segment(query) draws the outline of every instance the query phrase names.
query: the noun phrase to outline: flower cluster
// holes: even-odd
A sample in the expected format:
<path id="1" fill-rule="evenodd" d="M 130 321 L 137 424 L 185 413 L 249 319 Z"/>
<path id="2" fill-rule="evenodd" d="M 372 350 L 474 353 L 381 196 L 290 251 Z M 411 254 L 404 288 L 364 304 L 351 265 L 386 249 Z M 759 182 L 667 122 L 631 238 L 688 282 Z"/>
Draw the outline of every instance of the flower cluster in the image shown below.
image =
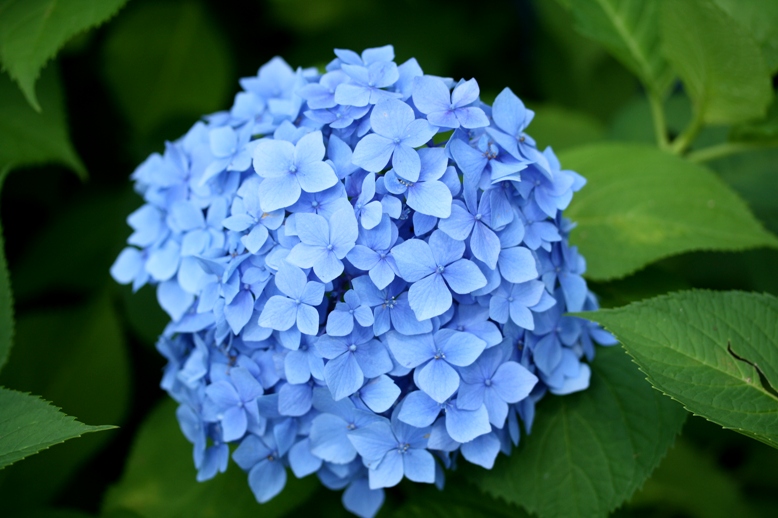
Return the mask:
<path id="1" fill-rule="evenodd" d="M 278 57 L 261 67 L 257 76 L 243 79 L 231 111 L 213 114 L 138 167 L 132 176 L 146 203 L 127 218 L 134 231 L 110 271 L 117 281 L 138 287 L 155 283 L 159 302 L 172 318 L 157 346 L 168 361 L 161 386 L 180 403 L 177 414 L 183 433 L 193 444 L 198 480 L 207 480 L 228 467 L 229 443 L 237 443 L 231 458 L 248 473 L 248 483 L 260 503 L 273 498 L 285 485 L 288 467 L 299 478 L 315 473 L 327 488 L 344 489 L 343 505 L 358 516 L 373 516 L 384 501 L 383 489 L 403 479 L 443 485 L 443 471 L 461 458 L 489 469 L 500 451 L 508 454 L 520 437 L 519 420 L 529 432 L 536 404 L 547 392 L 563 395 L 588 387 L 594 340 L 609 345 L 614 340 L 597 326 L 564 314 L 598 307 L 582 276 L 585 261 L 566 241 L 572 225 L 560 215 L 586 180 L 562 168 L 551 149 L 539 150 L 525 130 L 534 115 L 509 88 L 502 91 L 491 106 L 480 102 L 478 83 L 425 75 L 414 58 L 397 66 L 391 45 L 358 53 L 340 49 L 324 73 L 290 67 Z"/>

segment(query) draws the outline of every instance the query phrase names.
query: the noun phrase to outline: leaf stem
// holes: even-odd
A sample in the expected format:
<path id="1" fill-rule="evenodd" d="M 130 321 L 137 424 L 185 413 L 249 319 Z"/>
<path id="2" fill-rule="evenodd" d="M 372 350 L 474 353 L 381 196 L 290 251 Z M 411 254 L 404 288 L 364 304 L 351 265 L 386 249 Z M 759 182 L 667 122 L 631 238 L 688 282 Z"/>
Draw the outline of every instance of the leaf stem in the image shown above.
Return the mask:
<path id="1" fill-rule="evenodd" d="M 693 142 L 701 130 L 704 122 L 702 109 L 695 109 L 693 119 L 687 127 L 672 143 L 669 148 L 671 152 L 677 155 L 683 154 Z"/>
<path id="2" fill-rule="evenodd" d="M 754 150 L 778 147 L 778 140 L 770 140 L 772 141 L 754 142 L 727 142 L 711 146 L 691 152 L 686 156 L 689 160 L 696 163 L 700 163 L 718 159 L 736 154 Z"/>
<path id="3" fill-rule="evenodd" d="M 669 148 L 669 142 L 663 104 L 660 96 L 649 90 L 648 98 L 650 103 L 655 133 L 659 148 L 665 150 Z"/>

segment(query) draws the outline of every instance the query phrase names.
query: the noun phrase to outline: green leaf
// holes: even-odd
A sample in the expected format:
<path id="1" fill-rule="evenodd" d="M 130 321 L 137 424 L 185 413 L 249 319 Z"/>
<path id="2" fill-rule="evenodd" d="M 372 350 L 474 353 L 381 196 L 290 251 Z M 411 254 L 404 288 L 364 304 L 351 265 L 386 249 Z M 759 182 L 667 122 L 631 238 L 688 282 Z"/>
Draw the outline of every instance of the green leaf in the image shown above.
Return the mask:
<path id="1" fill-rule="evenodd" d="M 12 346 L 14 329 L 13 308 L 13 298 L 5 252 L 2 224 L 0 222 L 0 371 L 7 361 Z M 9 167 L 5 167 L 0 172 L 0 191 L 10 169 Z"/>
<path id="2" fill-rule="evenodd" d="M 707 0 L 663 0 L 661 5 L 660 24 L 664 53 L 679 74 L 688 93 L 695 103 L 695 108 L 702 121 L 713 124 L 728 124 L 763 117 L 773 95 L 769 71 L 756 41 L 742 28 L 714 3 Z"/>
<path id="3" fill-rule="evenodd" d="M 778 239 L 766 231 L 753 216 L 744 202 L 709 169 L 648 146 L 625 144 L 596 144 L 564 152 L 560 156 L 563 167 L 575 170 L 588 179 L 587 187 L 576 194 L 565 215 L 579 225 L 571 234 L 571 243 L 578 245 L 588 264 L 587 276 L 594 280 L 605 280 L 623 277 L 658 259 L 694 250 L 734 251 L 763 246 L 778 246 Z"/>
<path id="4" fill-rule="evenodd" d="M 657 389 L 683 404 L 686 409 L 709 420 L 778 448 L 778 306 L 778 299 L 772 296 L 741 292 L 686 291 L 656 298 L 617 309 L 603 310 L 582 315 L 601 324 L 616 335 Z"/>
<path id="5" fill-rule="evenodd" d="M 16 343 L 7 368 L 0 377 L 0 384 L 36 394 L 57 403 L 68 414 L 88 422 L 122 424 L 129 409 L 131 391 L 129 357 L 124 341 L 123 331 L 109 297 L 103 295 L 84 307 L 20 313 L 17 322 Z M 55 496 L 71 479 L 76 471 L 113 437 L 109 434 L 95 434 L 50 450 L 7 469 L 7 475 L 0 485 L 0 500 L 7 501 L 6 508 L 23 508 L 43 503 Z"/>
<path id="6" fill-rule="evenodd" d="M 121 480 L 107 492 L 102 510 L 106 513 L 127 509 L 147 518 L 182 517 L 197 518 L 201 517 L 240 518 L 248 516 L 260 516 L 270 518 L 281 516 L 302 504 L 320 486 L 315 476 L 299 480 L 289 473 L 286 488 L 266 505 L 257 503 L 248 485 L 247 474 L 231 462 L 226 473 L 218 474 L 214 479 L 200 483 L 195 480 L 196 473 L 192 458 L 192 445 L 184 438 L 175 416 L 176 402 L 166 399 L 148 417 L 137 435 Z"/>
<path id="7" fill-rule="evenodd" d="M 771 74 L 778 72 L 778 2 L 761 0 L 715 0 L 715 3 L 740 24 L 759 44 L 766 63 Z"/>
<path id="8" fill-rule="evenodd" d="M 3 67 L 18 84 L 30 104 L 38 111 L 45 110 L 45 103 L 39 104 L 35 91 L 35 83 L 43 67 L 71 37 L 87 29 L 99 25 L 112 17 L 127 0 L 0 0 L 0 57 Z"/>
<path id="9" fill-rule="evenodd" d="M 647 88 L 660 96 L 664 94 L 673 79 L 672 70 L 659 52 L 658 3 L 654 1 L 636 0 L 578 0 L 569 4 L 575 20 L 576 29 L 581 33 L 599 42 L 640 79 Z"/>
<path id="10" fill-rule="evenodd" d="M 776 97 L 768 110 L 767 115 L 764 120 L 741 124 L 732 128 L 730 139 L 736 141 L 758 142 L 778 146 L 778 97 Z"/>
<path id="11" fill-rule="evenodd" d="M 633 509 L 648 506 L 658 506 L 684 512 L 682 515 L 697 518 L 729 518 L 733 516 L 756 516 L 746 503 L 735 479 L 718 465 L 712 457 L 704 454 L 693 445 L 681 438 L 669 452 L 667 456 L 630 502 L 629 507 Z"/>
<path id="12" fill-rule="evenodd" d="M 603 140 L 605 131 L 604 127 L 597 119 L 583 112 L 553 105 L 533 105 L 529 107 L 536 113 L 531 125 L 531 134 L 537 144 L 538 148 L 544 148 L 551 145 L 555 151 Z"/>
<path id="13" fill-rule="evenodd" d="M 7 76 L 0 74 L 0 169 L 10 166 L 17 167 L 50 163 L 59 163 L 74 170 L 82 178 L 86 178 L 86 170 L 76 153 L 69 139 L 65 115 L 61 85 L 56 67 L 52 66 L 43 73 L 40 80 L 40 101 L 43 109 L 42 113 L 36 113 L 25 100 L 22 95 Z"/>
<path id="14" fill-rule="evenodd" d="M 186 117 L 190 124 L 206 113 L 225 108 L 225 104 L 235 87 L 233 75 L 233 58 L 226 40 L 200 2 L 186 1 L 178 3 L 145 3 L 132 6 L 113 26 L 104 47 L 104 67 L 108 83 L 120 107 L 136 131 L 142 134 L 148 134 L 173 117 Z"/>
<path id="15" fill-rule="evenodd" d="M 520 447 L 509 458 L 500 456 L 493 471 L 482 471 L 477 483 L 483 491 L 518 505 L 541 517 L 582 517 L 605 516 L 632 495 L 652 472 L 674 440 L 685 418 L 685 413 L 648 385 L 620 347 L 600 348 L 592 365 L 591 386 L 583 392 L 561 397 L 549 395 L 539 403 L 531 435 L 523 438 Z"/>
<path id="16" fill-rule="evenodd" d="M 4 416 L 0 422 L 0 469 L 35 453 L 83 434 L 115 428 L 111 426 L 88 426 L 61 412 L 54 406 L 39 397 L 0 387 L 0 415 Z"/>

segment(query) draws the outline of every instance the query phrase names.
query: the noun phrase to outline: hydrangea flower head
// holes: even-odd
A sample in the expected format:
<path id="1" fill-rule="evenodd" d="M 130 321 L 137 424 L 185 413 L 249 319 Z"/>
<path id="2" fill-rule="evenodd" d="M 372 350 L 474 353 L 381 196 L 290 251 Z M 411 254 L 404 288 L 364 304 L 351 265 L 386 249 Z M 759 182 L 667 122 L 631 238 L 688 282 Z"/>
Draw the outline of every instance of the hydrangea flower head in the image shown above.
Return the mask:
<path id="1" fill-rule="evenodd" d="M 454 82 L 425 74 L 414 58 L 398 65 L 391 45 L 358 52 L 339 49 L 324 73 L 291 67 L 279 57 L 260 68 L 257 77 L 243 79 L 233 107 L 196 123 L 188 133 L 142 163 L 132 176 L 146 203 L 127 218 L 133 232 L 110 271 L 116 281 L 134 286 L 156 285 L 158 300 L 171 319 L 157 345 L 168 361 L 161 385 L 179 404 L 177 415 L 184 435 L 193 443 L 196 479 L 204 481 L 227 469 L 231 443 L 235 468 L 247 471 L 247 483 L 259 503 L 268 501 L 284 489 L 288 467 L 296 477 L 317 476 L 326 487 L 343 491 L 343 504 L 351 513 L 371 518 L 385 500 L 384 490 L 407 478 L 418 483 L 443 483 L 443 467 L 455 466 L 458 458 L 490 469 L 500 451 L 507 452 L 519 441 L 519 417 L 529 434 L 536 406 L 546 393 L 564 395 L 588 387 L 594 341 L 606 346 L 616 342 L 603 329 L 565 313 L 598 307 L 584 280 L 585 261 L 567 241 L 570 224 L 561 213 L 586 180 L 562 167 L 550 147 L 540 151 L 526 131 L 534 115 L 511 90 L 503 89 L 491 108 L 480 102 L 477 80 Z"/>

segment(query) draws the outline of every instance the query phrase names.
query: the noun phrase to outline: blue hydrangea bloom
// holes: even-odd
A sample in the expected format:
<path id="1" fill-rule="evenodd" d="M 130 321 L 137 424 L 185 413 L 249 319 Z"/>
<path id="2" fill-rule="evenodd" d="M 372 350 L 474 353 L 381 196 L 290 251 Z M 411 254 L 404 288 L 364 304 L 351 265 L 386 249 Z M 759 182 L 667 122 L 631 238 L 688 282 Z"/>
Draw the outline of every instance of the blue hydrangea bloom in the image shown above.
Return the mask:
<path id="1" fill-rule="evenodd" d="M 259 503 L 268 501 L 283 489 L 288 473 L 299 478 L 314 475 L 330 490 L 343 490 L 343 507 L 360 517 L 372 518 L 384 503 L 385 490 L 404 479 L 443 486 L 445 469 L 466 461 L 488 469 L 532 428 L 536 407 L 547 393 L 565 395 L 588 387 L 596 344 L 611 345 L 616 341 L 600 327 L 566 313 L 597 309 L 597 300 L 585 283 L 586 261 L 567 241 L 573 225 L 561 215 L 585 180 L 575 172 L 563 169 L 551 148 L 539 149 L 527 130 L 534 114 L 507 88 L 489 106 L 480 101 L 476 79 L 456 82 L 426 75 L 414 58 L 397 65 L 393 47 L 383 46 L 360 53 L 339 48 L 324 72 L 293 68 L 279 57 L 262 66 L 255 77 L 245 78 L 230 110 L 210 115 L 141 164 L 131 176 L 145 203 L 126 219 L 133 232 L 110 270 L 113 278 L 136 289 L 155 284 L 159 303 L 171 318 L 156 347 L 167 361 L 160 385 L 178 402 L 177 417 L 184 435 L 192 444 L 196 480 L 207 480 L 228 469 L 230 452 Z"/>

